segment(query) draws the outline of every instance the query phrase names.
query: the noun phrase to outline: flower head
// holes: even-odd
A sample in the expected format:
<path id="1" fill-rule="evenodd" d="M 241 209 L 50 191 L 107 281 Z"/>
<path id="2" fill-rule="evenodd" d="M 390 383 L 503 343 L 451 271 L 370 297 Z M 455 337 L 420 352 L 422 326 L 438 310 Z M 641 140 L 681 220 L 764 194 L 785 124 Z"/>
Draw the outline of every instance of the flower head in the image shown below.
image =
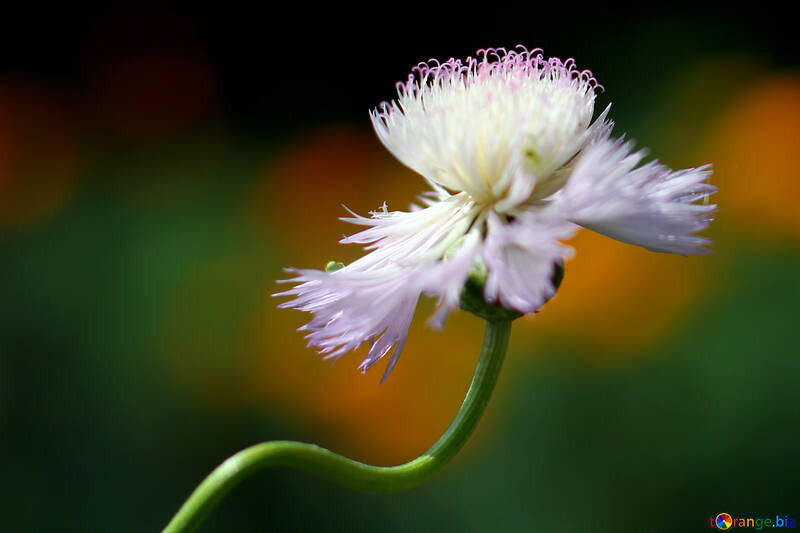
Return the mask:
<path id="1" fill-rule="evenodd" d="M 418 299 L 422 294 L 439 298 L 439 305 L 431 323 L 441 328 L 449 311 L 459 305 L 467 279 L 479 271 L 485 302 L 522 314 L 537 311 L 555 292 L 554 271 L 572 251 L 562 243 L 581 226 L 652 251 L 692 254 L 707 252 L 708 240 L 694 234 L 708 226 L 716 206 L 700 202 L 717 190 L 707 182 L 710 167 L 674 171 L 654 161 L 640 166 L 645 153 L 634 151 L 632 142 L 611 138 L 612 122 L 607 119 L 608 107 L 592 122 L 597 83 L 589 71 L 578 71 L 573 60 L 545 59 L 540 50 L 481 49 L 473 59 L 424 62 L 413 69 L 406 82 L 398 83 L 398 98 L 373 110 L 370 115 L 378 138 L 400 161 L 423 177 L 431 188 L 409 212 L 389 211 L 385 205 L 367 218 L 355 214 L 342 220 L 367 228 L 340 242 L 362 244 L 369 253 L 343 268 L 324 270 L 293 270 L 295 287 L 278 294 L 295 298 L 280 305 L 313 313 L 313 319 L 300 329 L 308 331 L 309 346 L 334 359 L 368 341 L 371 349 L 359 367 L 363 372 L 393 350 L 384 378 L 392 370 L 403 348 Z"/>

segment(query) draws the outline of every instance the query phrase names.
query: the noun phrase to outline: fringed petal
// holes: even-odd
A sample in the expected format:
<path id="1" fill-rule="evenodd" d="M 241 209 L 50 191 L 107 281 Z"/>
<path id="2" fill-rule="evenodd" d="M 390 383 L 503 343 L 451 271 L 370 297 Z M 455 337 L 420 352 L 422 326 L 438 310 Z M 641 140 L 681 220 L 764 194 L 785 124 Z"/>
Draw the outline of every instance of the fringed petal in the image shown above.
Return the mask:
<path id="1" fill-rule="evenodd" d="M 621 241 L 641 246 L 652 251 L 677 253 L 682 255 L 706 253 L 709 240 L 694 234 L 705 229 L 712 220 L 717 206 L 706 203 L 694 203 L 700 200 L 706 201 L 717 189 L 706 182 L 711 174 L 710 166 L 674 171 L 654 161 L 638 167 L 645 154 L 641 151 L 633 152 L 633 144 L 622 139 L 612 140 L 606 139 L 596 143 L 584 150 L 565 185 L 553 198 L 546 211 L 557 214 L 582 226 Z"/>
<path id="2" fill-rule="evenodd" d="M 488 230 L 483 253 L 483 258 L 488 272 L 484 290 L 486 301 L 492 304 L 498 303 L 507 308 L 529 313 L 537 311 L 555 292 L 552 280 L 556 263 L 561 262 L 572 253 L 570 248 L 560 243 L 558 239 L 569 239 L 577 228 L 572 224 L 562 220 L 537 219 L 533 215 L 519 218 L 509 223 L 502 222 L 497 214 L 491 214 L 488 219 Z"/>

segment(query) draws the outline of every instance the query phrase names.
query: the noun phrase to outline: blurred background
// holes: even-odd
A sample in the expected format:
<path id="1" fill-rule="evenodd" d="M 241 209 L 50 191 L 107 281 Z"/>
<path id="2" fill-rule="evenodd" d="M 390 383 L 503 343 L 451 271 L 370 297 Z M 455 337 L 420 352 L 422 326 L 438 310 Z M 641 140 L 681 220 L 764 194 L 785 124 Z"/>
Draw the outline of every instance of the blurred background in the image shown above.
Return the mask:
<path id="1" fill-rule="evenodd" d="M 383 364 L 364 376 L 355 370 L 362 354 L 348 354 L 333 366 L 320 360 L 295 329 L 308 319 L 296 311 L 277 311 L 272 294 L 285 266 L 321 267 L 330 259 L 350 261 L 362 251 L 336 242 L 355 228 L 338 221 L 343 205 L 363 214 L 387 201 L 390 209 L 405 209 L 425 184 L 386 153 L 372 132 L 366 111 L 394 95 L 394 85 L 421 59 L 463 57 L 482 47 L 524 44 L 590 68 L 605 87 L 596 107 L 612 102 L 617 134 L 625 133 L 675 169 L 713 162 L 720 207 L 711 256 L 684 258 L 652 253 L 586 232 L 577 236 L 562 289 L 540 314 L 515 322 L 509 356 L 494 398 L 474 438 L 448 468 L 419 489 L 392 496 L 361 494 L 296 471 L 273 470 L 255 475 L 224 500 L 201 531 L 684 531 L 709 529 L 709 516 L 797 516 L 800 309 L 800 175 L 800 71 L 791 18 L 762 6 L 748 11 L 563 11 L 535 6 L 457 13 L 412 10 L 406 5 L 361 8 L 297 6 L 266 13 L 233 6 L 174 8 L 132 2 L 95 9 L 19 7 L 4 15 L 0 60 L 0 531 L 158 531 L 209 470 L 240 448 L 269 439 L 312 441 L 357 459 L 389 465 L 415 458 L 439 436 L 459 406 L 477 360 L 483 325 L 477 318 L 456 311 L 441 334 L 424 327 L 432 302 L 422 303 L 404 354 L 389 380 L 379 387 Z"/>

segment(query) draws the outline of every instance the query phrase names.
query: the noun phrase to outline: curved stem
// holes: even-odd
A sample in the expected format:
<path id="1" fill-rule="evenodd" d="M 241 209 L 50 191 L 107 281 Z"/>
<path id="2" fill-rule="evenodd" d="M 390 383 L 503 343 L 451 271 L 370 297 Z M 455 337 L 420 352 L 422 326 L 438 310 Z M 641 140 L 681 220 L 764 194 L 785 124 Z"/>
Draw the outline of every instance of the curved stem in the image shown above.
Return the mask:
<path id="1" fill-rule="evenodd" d="M 273 466 L 294 467 L 314 473 L 359 490 L 373 492 L 390 492 L 408 489 L 425 481 L 450 461 L 463 446 L 477 425 L 494 389 L 506 352 L 510 335 L 511 321 L 487 322 L 482 350 L 470 387 L 452 423 L 431 448 L 419 457 L 407 463 L 390 467 L 378 467 L 352 460 L 315 445 L 291 441 L 271 441 L 246 448 L 225 461 L 205 478 L 164 529 L 164 533 L 186 533 L 196 529 L 219 501 L 238 483 L 257 470 Z"/>

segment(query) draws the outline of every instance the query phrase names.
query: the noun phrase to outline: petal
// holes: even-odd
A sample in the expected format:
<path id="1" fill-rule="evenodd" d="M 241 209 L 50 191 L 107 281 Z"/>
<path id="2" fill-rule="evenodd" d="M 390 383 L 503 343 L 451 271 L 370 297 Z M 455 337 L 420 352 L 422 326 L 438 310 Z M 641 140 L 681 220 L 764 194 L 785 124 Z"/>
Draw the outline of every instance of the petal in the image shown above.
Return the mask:
<path id="1" fill-rule="evenodd" d="M 417 274 L 417 280 L 424 294 L 428 296 L 438 296 L 439 300 L 436 313 L 432 316 L 429 323 L 436 329 L 441 329 L 450 311 L 454 308 L 459 306 L 462 290 L 473 268 L 481 248 L 481 233 L 477 228 L 470 231 L 464 238 L 458 249 L 453 256 L 435 264 L 432 268 L 426 269 Z"/>
<path id="2" fill-rule="evenodd" d="M 369 272 L 342 270 L 330 273 L 317 270 L 297 270 L 295 277 L 288 281 L 299 285 L 276 296 L 295 295 L 294 300 L 280 304 L 280 308 L 292 308 L 313 313 L 312 321 L 299 329 L 310 332 L 307 336 L 309 347 L 315 347 L 327 358 L 336 359 L 348 351 L 357 349 L 364 341 L 376 339 L 371 345 L 370 352 L 359 368 L 365 370 L 386 354 L 396 343 L 404 341 L 420 292 L 408 289 L 405 283 L 411 273 L 405 269 L 387 269 Z"/>
<path id="3" fill-rule="evenodd" d="M 588 147 L 580 156 L 566 184 L 553 198 L 547 209 L 579 225 L 621 241 L 641 246 L 652 251 L 686 254 L 706 253 L 709 240 L 692 234 L 707 228 L 717 205 L 696 204 L 696 200 L 705 200 L 716 191 L 715 187 L 705 182 L 711 174 L 710 166 L 674 171 L 654 161 L 636 168 L 644 156 L 643 151 L 632 153 L 633 143 L 620 140 L 601 140 Z"/>
<path id="4" fill-rule="evenodd" d="M 450 198 L 414 212 L 389 212 L 385 207 L 368 218 L 355 215 L 344 220 L 369 227 L 341 242 L 365 244 L 370 253 L 335 272 L 289 269 L 297 276 L 285 281 L 298 285 L 275 296 L 294 296 L 293 300 L 279 304 L 283 308 L 292 308 L 313 313 L 313 319 L 300 329 L 308 332 L 309 347 L 315 347 L 327 358 L 335 359 L 369 341 L 372 348 L 359 367 L 364 372 L 395 348 L 386 373 L 392 369 L 402 351 L 419 297 L 423 293 L 441 296 L 443 303 L 449 303 L 459 278 L 467 276 L 462 273 L 465 253 L 456 254 L 453 261 L 440 261 L 446 250 L 463 237 L 475 217 L 476 209 L 473 203 L 462 196 Z"/>
<path id="5" fill-rule="evenodd" d="M 565 152 L 569 157 L 562 162 L 563 166 L 556 169 L 543 179 L 538 180 L 530 200 L 535 202 L 551 195 L 556 191 L 563 187 L 572 172 L 576 162 L 580 158 L 574 157 L 585 147 L 608 138 L 614 126 L 614 122 L 607 118 L 612 104 L 609 104 L 586 131 L 572 140 L 572 143 Z"/>
<path id="6" fill-rule="evenodd" d="M 555 292 L 552 280 L 555 264 L 571 254 L 571 249 L 556 240 L 570 238 L 576 229 L 574 225 L 566 221 L 538 219 L 531 215 L 521 217 L 510 223 L 503 223 L 497 214 L 491 213 L 488 219 L 488 230 L 483 252 L 483 257 L 488 273 L 484 289 L 486 300 L 490 303 L 499 303 L 505 307 L 529 314 L 539 309 Z"/>
<path id="7" fill-rule="evenodd" d="M 379 211 L 371 212 L 371 218 L 363 217 L 351 212 L 352 217 L 342 217 L 343 221 L 370 228 L 340 240 L 342 244 L 366 244 L 365 249 L 383 251 L 378 254 L 370 254 L 358 260 L 359 268 L 364 268 L 367 263 L 380 263 L 379 258 L 414 265 L 426 258 L 439 259 L 451 244 L 463 236 L 479 210 L 465 193 L 436 202 L 432 202 L 428 207 L 409 212 L 398 211 L 388 212 L 385 203 Z M 451 233 L 457 234 L 454 238 Z"/>
<path id="8" fill-rule="evenodd" d="M 398 84 L 398 96 L 394 101 L 382 104 L 369 114 L 377 137 L 398 160 L 421 175 L 453 191 L 466 191 L 478 202 L 488 204 L 505 197 L 511 184 L 518 179 L 533 181 L 531 175 L 546 176 L 564 164 L 579 148 L 580 140 L 589 126 L 594 108 L 596 82 L 589 71 L 579 71 L 572 60 L 545 59 L 540 50 L 481 50 L 476 58 L 470 57 L 463 61 L 455 59 L 418 65 L 406 81 Z"/>

